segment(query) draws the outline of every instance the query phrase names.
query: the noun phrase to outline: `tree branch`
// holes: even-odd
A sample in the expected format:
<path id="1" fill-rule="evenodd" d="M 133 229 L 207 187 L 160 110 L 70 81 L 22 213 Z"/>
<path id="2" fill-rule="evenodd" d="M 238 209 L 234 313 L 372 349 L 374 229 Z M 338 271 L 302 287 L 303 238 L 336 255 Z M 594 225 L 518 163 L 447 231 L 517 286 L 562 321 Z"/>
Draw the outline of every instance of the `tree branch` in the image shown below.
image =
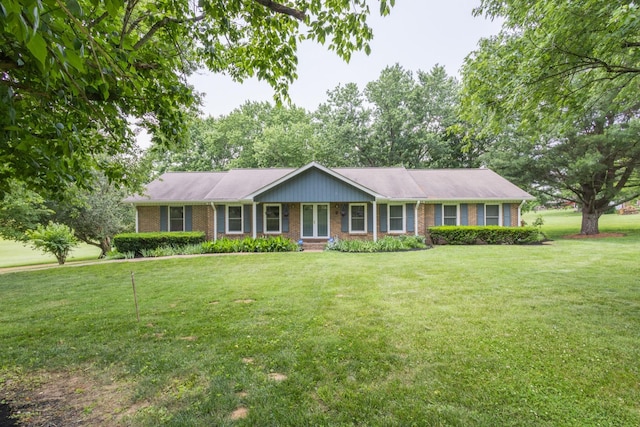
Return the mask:
<path id="1" fill-rule="evenodd" d="M 133 50 L 138 50 L 139 49 L 150 40 L 157 31 L 171 23 L 179 24 L 188 23 L 198 22 L 204 19 L 207 15 L 203 14 L 197 16 L 193 18 L 185 19 L 178 19 L 166 16 L 160 20 L 153 24 L 149 31 L 134 45 Z"/>
<path id="2" fill-rule="evenodd" d="M 253 0 L 258 3 L 275 12 L 286 15 L 291 16 L 301 21 L 304 21 L 307 15 L 302 11 L 275 2 L 271 0 Z"/>

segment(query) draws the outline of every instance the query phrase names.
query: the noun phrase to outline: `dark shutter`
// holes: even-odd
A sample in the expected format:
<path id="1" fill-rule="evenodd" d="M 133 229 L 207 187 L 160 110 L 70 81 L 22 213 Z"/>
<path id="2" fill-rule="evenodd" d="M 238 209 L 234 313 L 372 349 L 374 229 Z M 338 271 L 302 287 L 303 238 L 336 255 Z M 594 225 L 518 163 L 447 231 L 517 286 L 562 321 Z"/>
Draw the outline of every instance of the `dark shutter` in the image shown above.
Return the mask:
<path id="1" fill-rule="evenodd" d="M 460 224 L 464 226 L 465 226 L 469 225 L 468 216 L 468 205 L 466 204 L 461 204 L 460 207 L 460 216 L 461 216 L 460 220 Z"/>
<path id="2" fill-rule="evenodd" d="M 251 232 L 252 212 L 252 205 L 244 205 L 243 208 L 243 218 L 244 226 L 243 224 L 244 231 L 245 233 L 249 233 Z"/>
<path id="3" fill-rule="evenodd" d="M 435 213 L 434 211 L 435 226 L 441 226 L 442 224 L 442 204 L 435 204 L 434 207 Z"/>
<path id="4" fill-rule="evenodd" d="M 184 209 L 184 215 L 185 231 L 192 231 L 192 206 L 185 206 Z"/>
<path id="5" fill-rule="evenodd" d="M 506 227 L 512 226 L 511 215 L 511 205 L 510 203 L 507 203 L 503 204 L 503 222 L 504 226 L 508 226 Z"/>
<path id="6" fill-rule="evenodd" d="M 225 205 L 215 205 L 216 210 L 217 214 L 217 232 L 220 233 L 225 233 L 226 228 L 225 225 Z"/>
<path id="7" fill-rule="evenodd" d="M 373 232 L 374 227 L 373 222 L 373 204 L 367 204 L 367 228 L 368 232 Z"/>
<path id="8" fill-rule="evenodd" d="M 168 231 L 168 210 L 169 210 L 168 206 L 160 206 L 160 232 L 164 232 Z"/>
<path id="9" fill-rule="evenodd" d="M 282 213 L 281 211 L 282 219 L 282 232 L 285 233 L 289 232 L 289 205 L 287 204 L 283 204 L 282 207 Z"/>
<path id="10" fill-rule="evenodd" d="M 477 225 L 480 226 L 484 226 L 485 224 L 484 208 L 484 204 L 478 204 L 476 205 L 477 209 Z"/>
<path id="11" fill-rule="evenodd" d="M 411 203 L 406 205 L 406 228 L 407 232 L 414 232 L 415 230 L 415 203 Z"/>
<path id="12" fill-rule="evenodd" d="M 387 204 L 379 204 L 379 217 L 380 231 L 383 232 L 387 232 Z"/>
<path id="13" fill-rule="evenodd" d="M 349 208 L 348 204 L 345 203 L 340 205 L 341 225 L 341 231 L 345 233 L 349 231 L 349 227 L 350 215 Z"/>

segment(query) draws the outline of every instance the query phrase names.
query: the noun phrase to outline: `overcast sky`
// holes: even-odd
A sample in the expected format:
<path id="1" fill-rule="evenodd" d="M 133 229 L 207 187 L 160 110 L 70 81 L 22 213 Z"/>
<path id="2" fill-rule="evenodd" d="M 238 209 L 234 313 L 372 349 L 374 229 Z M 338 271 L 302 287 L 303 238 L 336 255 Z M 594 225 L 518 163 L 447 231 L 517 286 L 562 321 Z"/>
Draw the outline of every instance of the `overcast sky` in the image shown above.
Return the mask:
<path id="1" fill-rule="evenodd" d="M 298 52 L 298 80 L 290 87 L 290 96 L 295 105 L 311 111 L 327 99 L 326 92 L 341 84 L 355 82 L 362 89 L 368 82 L 376 80 L 384 67 L 398 63 L 405 69 L 413 71 L 421 70 L 428 71 L 436 64 L 443 65 L 449 74 L 457 76 L 466 56 L 475 49 L 480 38 L 496 34 L 500 28 L 499 23 L 472 16 L 472 10 L 480 1 L 458 0 L 396 0 L 396 5 L 389 16 L 382 18 L 377 15 L 376 7 L 371 7 L 374 12 L 369 21 L 374 33 L 371 55 L 356 53 L 348 64 L 321 45 L 309 42 L 302 44 Z M 268 84 L 251 79 L 239 85 L 226 76 L 200 73 L 189 79 L 197 90 L 205 95 L 202 110 L 205 116 L 218 116 L 227 114 L 247 101 L 273 101 L 273 92 Z"/>

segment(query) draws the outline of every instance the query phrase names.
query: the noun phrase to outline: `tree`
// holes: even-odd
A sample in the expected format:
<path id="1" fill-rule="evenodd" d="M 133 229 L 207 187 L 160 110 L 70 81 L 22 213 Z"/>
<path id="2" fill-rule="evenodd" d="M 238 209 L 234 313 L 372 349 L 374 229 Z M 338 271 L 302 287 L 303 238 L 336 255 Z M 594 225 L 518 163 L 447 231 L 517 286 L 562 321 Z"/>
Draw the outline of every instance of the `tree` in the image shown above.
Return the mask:
<path id="1" fill-rule="evenodd" d="M 227 73 L 239 81 L 252 76 L 268 81 L 281 99 L 287 99 L 287 87 L 296 77 L 298 43 L 308 38 L 325 44 L 347 61 L 354 50 L 368 51 L 372 33 L 366 22 L 370 10 L 366 0 L 335 1 L 303 0 L 295 2 L 295 8 L 269 0 L 226 1 L 222 0 L 204 0 L 196 3 L 185 0 L 138 1 L 130 0 L 97 2 L 92 0 L 5 0 L 0 7 L 0 184 L 0 199 L 9 188 L 4 184 L 11 178 L 22 181 L 33 190 L 54 192 L 68 183 L 91 184 L 93 170 L 100 169 L 111 179 L 126 183 L 126 170 L 114 163 L 103 163 L 96 159 L 129 152 L 135 142 L 129 124 L 133 119 L 149 131 L 157 143 L 185 138 L 185 122 L 199 102 L 185 78 L 197 68 L 204 66 L 215 72 Z M 395 0 L 379 0 L 380 14 L 388 14 Z"/>
<path id="2" fill-rule="evenodd" d="M 637 170 L 640 165 L 638 122 L 640 107 L 637 98 L 639 80 L 632 68 L 640 63 L 637 49 L 630 49 L 636 33 L 629 32 L 631 28 L 638 28 L 636 6 L 628 2 L 561 2 L 550 0 L 539 2 L 533 7 L 518 2 L 485 0 L 476 12 L 506 18 L 503 30 L 498 36 L 481 41 L 479 50 L 469 55 L 463 71 L 464 94 L 462 111 L 467 119 L 478 125 L 484 136 L 502 136 L 502 142 L 491 152 L 494 165 L 501 159 L 510 159 L 520 165 L 520 177 L 528 177 L 538 191 L 553 194 L 579 203 L 583 209 L 582 234 L 598 233 L 598 220 L 601 214 L 614 205 L 637 195 Z M 505 135 L 513 139 L 505 144 Z M 628 72 L 620 73 L 624 65 Z"/>
<path id="3" fill-rule="evenodd" d="M 6 184 L 10 190 L 0 204 L 0 237 L 11 240 L 22 241 L 27 239 L 25 233 L 27 230 L 36 228 L 38 224 L 48 219 L 52 215 L 52 210 L 48 209 L 43 198 L 38 194 L 33 191 L 29 190 L 20 182 L 13 180 Z"/>
<path id="4" fill-rule="evenodd" d="M 45 226 L 39 223 L 34 230 L 28 230 L 26 234 L 33 247 L 47 253 L 54 255 L 60 265 L 64 264 L 69 253 L 73 247 L 77 246 L 78 243 L 74 236 L 73 230 L 66 225 L 50 222 Z"/>
<path id="5" fill-rule="evenodd" d="M 111 249 L 111 243 L 114 235 L 124 232 L 133 231 L 135 224 L 135 211 L 131 206 L 122 204 L 122 199 L 126 197 L 127 193 L 126 189 L 109 182 L 103 175 L 97 175 L 90 189 L 74 187 L 68 188 L 64 199 L 60 201 L 53 201 L 49 203 L 54 212 L 53 221 L 66 225 L 73 230 L 75 238 L 83 242 L 101 249 L 100 257 L 104 257 Z"/>

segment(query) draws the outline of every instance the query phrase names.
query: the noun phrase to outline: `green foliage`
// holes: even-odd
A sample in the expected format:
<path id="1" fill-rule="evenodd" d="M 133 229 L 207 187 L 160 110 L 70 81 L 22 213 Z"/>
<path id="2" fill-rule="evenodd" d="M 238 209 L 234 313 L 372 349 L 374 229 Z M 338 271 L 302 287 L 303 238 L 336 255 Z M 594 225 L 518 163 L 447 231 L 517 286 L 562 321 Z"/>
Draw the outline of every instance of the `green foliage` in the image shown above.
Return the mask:
<path id="1" fill-rule="evenodd" d="M 202 244 L 204 253 L 229 253 L 252 252 L 289 252 L 298 250 L 298 246 L 296 242 L 282 236 L 264 236 L 255 238 L 248 237 L 241 239 L 236 239 L 222 238 L 215 241 L 209 241 Z"/>
<path id="2" fill-rule="evenodd" d="M 192 231 L 194 232 L 161 232 L 139 233 L 124 233 L 114 236 L 113 243 L 118 252 L 123 253 L 132 252 L 139 256 L 143 256 L 143 251 L 147 251 L 165 247 L 177 247 L 181 246 L 201 243 L 205 241 L 205 236 L 204 232 Z"/>
<path id="3" fill-rule="evenodd" d="M 394 252 L 421 249 L 427 249 L 424 236 L 412 236 L 402 235 L 400 236 L 385 236 L 377 241 L 365 240 L 346 240 L 336 239 L 329 242 L 326 247 L 327 251 L 350 252 L 364 253 L 383 252 Z"/>
<path id="4" fill-rule="evenodd" d="M 429 228 L 429 234 L 434 244 L 441 245 L 451 244 L 454 245 L 472 245 L 483 244 L 498 245 L 529 244 L 540 243 L 544 238 L 538 227 L 511 227 L 489 226 L 439 226 Z"/>
<path id="5" fill-rule="evenodd" d="M 134 135 L 130 127 L 131 119 L 151 133 L 155 142 L 164 145 L 185 139 L 185 126 L 200 101 L 185 77 L 200 68 L 228 74 L 238 82 L 254 76 L 269 83 L 279 99 L 287 99 L 287 87 L 296 77 L 298 45 L 304 40 L 313 40 L 325 45 L 347 61 L 355 50 L 368 51 L 373 34 L 366 21 L 370 10 L 365 0 L 324 2 L 309 0 L 295 2 L 295 8 L 264 0 L 233 2 L 222 0 L 205 0 L 195 3 L 185 0 L 134 1 L 52 0 L 5 0 L 0 9 L 0 195 L 6 191 L 5 183 L 12 177 L 24 182 L 33 190 L 55 192 L 68 183 L 90 183 L 94 169 L 102 170 L 108 178 L 128 186 L 132 180 L 124 164 L 134 149 Z M 379 12 L 387 14 L 393 2 L 383 1 Z M 101 157 L 120 156 L 118 161 L 104 162 Z"/>
<path id="6" fill-rule="evenodd" d="M 78 243 L 75 237 L 72 229 L 65 225 L 52 222 L 49 222 L 47 226 L 40 224 L 33 230 L 27 230 L 26 235 L 30 243 L 34 248 L 50 254 L 54 255 L 60 265 L 64 264 L 69 253 L 73 247 L 77 246 Z"/>
<path id="7" fill-rule="evenodd" d="M 0 194 L 0 237 L 7 239 L 19 241 L 23 241 L 27 238 L 25 232 L 29 229 L 34 229 L 38 224 L 43 222 L 51 216 L 52 212 L 45 204 L 45 200 L 37 193 L 26 188 L 24 184 L 12 179 L 8 184 L 8 190 L 5 194 Z"/>

